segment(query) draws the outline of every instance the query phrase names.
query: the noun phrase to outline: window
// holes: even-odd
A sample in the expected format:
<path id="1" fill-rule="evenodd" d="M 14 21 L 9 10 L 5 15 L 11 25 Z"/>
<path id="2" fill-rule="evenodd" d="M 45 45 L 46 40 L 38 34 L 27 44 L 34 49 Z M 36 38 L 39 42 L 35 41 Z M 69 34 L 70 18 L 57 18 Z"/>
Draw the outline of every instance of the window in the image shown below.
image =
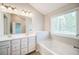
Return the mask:
<path id="1" fill-rule="evenodd" d="M 51 32 L 55 33 L 68 34 L 76 34 L 76 26 L 77 28 L 76 23 L 76 11 L 72 12 L 70 12 L 65 14 L 53 17 L 52 16 L 51 23 Z"/>

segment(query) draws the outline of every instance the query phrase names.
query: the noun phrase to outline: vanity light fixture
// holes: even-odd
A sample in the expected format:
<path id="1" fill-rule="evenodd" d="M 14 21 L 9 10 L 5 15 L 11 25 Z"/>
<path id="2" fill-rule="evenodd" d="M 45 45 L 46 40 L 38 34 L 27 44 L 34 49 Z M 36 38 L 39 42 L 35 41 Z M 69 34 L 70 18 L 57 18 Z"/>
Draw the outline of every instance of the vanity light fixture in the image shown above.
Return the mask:
<path id="1" fill-rule="evenodd" d="M 16 7 L 12 10 L 17 11 Z"/>
<path id="2" fill-rule="evenodd" d="M 2 3 L 0 7 L 3 9 L 6 9 L 5 5 Z"/>
<path id="3" fill-rule="evenodd" d="M 22 10 L 23 14 L 30 17 L 32 14 L 31 10 Z"/>
<path id="4" fill-rule="evenodd" d="M 15 12 L 15 11 L 20 12 L 18 11 L 20 10 L 17 11 L 17 8 L 15 7 L 9 6 L 2 3 L 1 6 L 1 8 L 7 10 Z M 22 14 L 26 16 L 30 17 L 31 13 L 32 14 L 31 10 L 25 10 L 25 9 L 21 11 Z"/>
<path id="5" fill-rule="evenodd" d="M 30 18 L 32 16 L 32 12 L 30 12 L 29 14 Z"/>
<path id="6" fill-rule="evenodd" d="M 11 6 L 8 6 L 8 10 L 12 11 L 12 10 Z"/>
<path id="7" fill-rule="evenodd" d="M 29 16 L 29 13 L 28 12 L 24 15 Z"/>

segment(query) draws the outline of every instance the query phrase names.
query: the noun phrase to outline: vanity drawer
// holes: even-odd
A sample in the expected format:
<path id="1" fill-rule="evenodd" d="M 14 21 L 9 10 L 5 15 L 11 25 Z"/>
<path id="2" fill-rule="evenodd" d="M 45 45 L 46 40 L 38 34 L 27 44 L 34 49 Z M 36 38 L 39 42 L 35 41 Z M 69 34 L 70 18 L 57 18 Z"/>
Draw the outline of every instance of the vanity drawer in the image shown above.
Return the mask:
<path id="1" fill-rule="evenodd" d="M 26 48 L 27 47 L 27 43 L 23 44 L 21 44 L 21 48 Z"/>
<path id="2" fill-rule="evenodd" d="M 36 36 L 30 36 L 29 39 L 33 39 L 34 41 L 35 37 Z"/>
<path id="3" fill-rule="evenodd" d="M 35 36 L 31 36 L 30 38 L 29 36 L 29 53 L 35 50 L 36 48 Z"/>
<path id="4" fill-rule="evenodd" d="M 22 43 L 26 43 L 27 42 L 27 38 L 21 40 Z"/>
<path id="5" fill-rule="evenodd" d="M 6 45 L 10 45 L 10 41 L 1 41 L 0 44 L 0 46 Z"/>
<path id="6" fill-rule="evenodd" d="M 20 46 L 12 46 L 12 51 L 14 51 L 20 49 Z"/>
<path id="7" fill-rule="evenodd" d="M 12 40 L 12 46 L 11 44 L 12 50 L 12 51 L 20 49 L 20 40 Z"/>
<path id="8" fill-rule="evenodd" d="M 36 38 L 29 38 L 29 45 L 31 45 L 34 44 L 32 45 L 36 44 L 35 39 Z"/>
<path id="9" fill-rule="evenodd" d="M 15 39 L 13 40 L 12 41 L 13 46 L 15 44 L 20 44 L 20 39 Z"/>
<path id="10" fill-rule="evenodd" d="M 5 46 L 0 46 L 0 55 L 10 55 L 10 47 L 7 45 L 3 45 Z"/>
<path id="11" fill-rule="evenodd" d="M 21 42 L 21 44 L 27 44 L 27 39 L 22 39 Z"/>
<path id="12" fill-rule="evenodd" d="M 20 55 L 20 50 L 15 50 L 17 51 L 12 51 L 12 55 Z"/>
<path id="13" fill-rule="evenodd" d="M 27 50 L 27 48 L 23 48 L 25 49 L 21 49 L 21 55 L 24 55 L 28 53 Z"/>
<path id="14" fill-rule="evenodd" d="M 21 48 L 23 48 L 27 47 L 27 41 L 28 43 L 27 39 L 22 39 L 21 42 Z"/>
<path id="15" fill-rule="evenodd" d="M 30 41 L 29 46 L 29 47 L 33 47 L 31 46 L 35 47 L 37 45 L 35 43 L 31 43 Z"/>

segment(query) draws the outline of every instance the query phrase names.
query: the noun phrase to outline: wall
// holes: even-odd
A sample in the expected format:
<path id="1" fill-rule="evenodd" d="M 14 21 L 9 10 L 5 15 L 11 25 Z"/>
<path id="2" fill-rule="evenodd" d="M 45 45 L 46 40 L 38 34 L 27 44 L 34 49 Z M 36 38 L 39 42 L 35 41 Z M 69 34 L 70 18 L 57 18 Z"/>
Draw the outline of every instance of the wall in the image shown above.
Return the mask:
<path id="1" fill-rule="evenodd" d="M 44 19 L 45 24 L 44 22 L 45 26 L 44 24 L 44 30 L 49 31 L 49 33 L 51 28 L 49 27 L 51 26 L 50 23 L 50 17 L 55 15 L 58 14 L 59 14 L 67 10 L 70 10 L 74 8 L 79 7 L 79 4 L 69 4 L 67 5 L 66 5 L 56 10 L 51 12 L 46 15 L 45 16 L 45 21 Z M 65 44 L 73 45 L 74 47 L 74 45 L 79 47 L 79 40 L 71 38 L 62 37 L 54 35 L 51 35 L 51 37 L 53 40 L 57 40 L 54 42 L 59 41 Z"/>
<path id="2" fill-rule="evenodd" d="M 31 10 L 33 14 L 32 19 L 32 23 L 33 31 L 39 31 L 43 30 L 44 26 L 43 25 L 44 20 L 43 22 L 44 18 L 44 15 L 43 15 L 38 11 L 32 7 L 32 6 L 27 3 L 6 3 L 6 5 L 10 5 L 17 8 L 19 10 L 23 10 L 24 9 L 28 10 L 29 8 Z"/>
<path id="3" fill-rule="evenodd" d="M 0 31 L 0 35 L 1 37 L 4 33 L 4 26 L 3 21 L 4 23 L 3 19 L 3 15 L 4 14 L 0 13 L 0 29 L 1 27 Z"/>

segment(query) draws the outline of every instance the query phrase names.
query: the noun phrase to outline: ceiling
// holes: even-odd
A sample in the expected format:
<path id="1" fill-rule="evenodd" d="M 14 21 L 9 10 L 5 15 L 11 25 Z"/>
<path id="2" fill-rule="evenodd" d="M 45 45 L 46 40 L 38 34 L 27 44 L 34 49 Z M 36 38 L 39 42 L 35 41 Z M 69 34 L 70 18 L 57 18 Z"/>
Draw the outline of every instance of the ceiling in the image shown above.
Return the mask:
<path id="1" fill-rule="evenodd" d="M 30 5 L 36 9 L 41 13 L 45 15 L 46 14 L 59 8 L 64 6 L 65 5 L 69 4 L 67 3 L 30 3 Z"/>

